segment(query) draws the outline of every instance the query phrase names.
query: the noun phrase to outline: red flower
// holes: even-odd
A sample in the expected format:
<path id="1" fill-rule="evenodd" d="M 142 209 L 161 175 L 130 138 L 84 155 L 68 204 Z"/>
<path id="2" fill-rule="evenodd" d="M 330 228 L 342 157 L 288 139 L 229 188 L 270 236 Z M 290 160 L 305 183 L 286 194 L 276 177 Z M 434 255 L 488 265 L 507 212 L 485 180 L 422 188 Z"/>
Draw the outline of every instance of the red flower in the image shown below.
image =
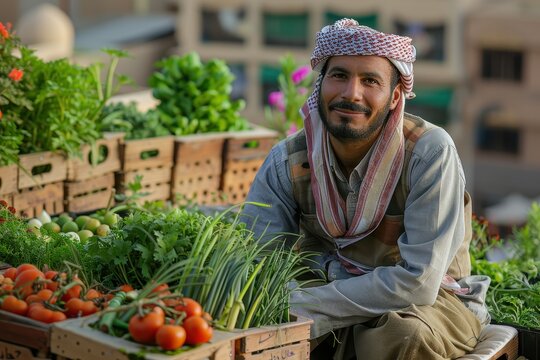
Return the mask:
<path id="1" fill-rule="evenodd" d="M 8 75 L 8 77 L 14 81 L 18 82 L 19 81 L 22 79 L 23 75 L 24 74 L 22 70 L 14 68 L 11 71 Z"/>
<path id="2" fill-rule="evenodd" d="M 4 39 L 8 39 L 9 37 L 9 33 L 7 28 L 0 22 L 0 34 Z"/>

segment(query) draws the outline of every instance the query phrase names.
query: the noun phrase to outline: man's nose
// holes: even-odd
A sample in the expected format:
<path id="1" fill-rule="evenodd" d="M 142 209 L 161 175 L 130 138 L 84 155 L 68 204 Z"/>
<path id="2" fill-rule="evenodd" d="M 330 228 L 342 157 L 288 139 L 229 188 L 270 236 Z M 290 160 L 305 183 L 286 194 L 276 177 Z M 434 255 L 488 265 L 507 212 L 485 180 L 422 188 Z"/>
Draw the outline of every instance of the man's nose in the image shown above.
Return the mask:
<path id="1" fill-rule="evenodd" d="M 357 79 L 350 79 L 345 85 L 343 90 L 342 97 L 345 100 L 352 102 L 357 102 L 361 100 L 363 96 L 363 87 L 361 86 L 361 82 Z"/>

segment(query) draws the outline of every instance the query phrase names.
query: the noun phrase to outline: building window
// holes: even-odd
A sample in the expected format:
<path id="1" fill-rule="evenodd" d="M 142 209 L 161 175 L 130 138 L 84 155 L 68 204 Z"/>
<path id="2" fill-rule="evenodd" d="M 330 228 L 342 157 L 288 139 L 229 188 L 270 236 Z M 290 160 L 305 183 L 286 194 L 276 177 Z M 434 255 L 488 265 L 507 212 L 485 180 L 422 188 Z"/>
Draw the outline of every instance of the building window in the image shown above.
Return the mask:
<path id="1" fill-rule="evenodd" d="M 443 24 L 439 25 L 427 25 L 417 22 L 409 22 L 395 21 L 394 23 L 397 33 L 404 36 L 407 36 L 413 39 L 413 44 L 416 49 L 416 58 L 420 60 L 441 62 L 445 61 L 445 27 Z"/>
<path id="2" fill-rule="evenodd" d="M 271 92 L 275 91 L 279 91 L 279 86 L 278 77 L 281 72 L 281 68 L 279 66 L 275 66 L 263 65 L 259 70 L 260 83 L 262 87 L 260 103 L 263 107 L 264 106 L 268 105 L 268 97 Z"/>
<path id="3" fill-rule="evenodd" d="M 202 28 L 202 42 L 212 42 L 233 43 L 242 44 L 246 42 L 244 29 L 246 13 L 245 9 L 221 9 L 217 10 L 211 9 L 202 9 L 202 20 L 201 24 Z"/>
<path id="4" fill-rule="evenodd" d="M 482 79 L 489 79 L 518 82 L 522 81 L 523 67 L 523 52 L 519 51 L 506 50 L 484 49 L 482 52 Z"/>
<path id="5" fill-rule="evenodd" d="M 370 27 L 374 29 L 378 29 L 378 15 L 376 14 L 357 15 L 353 15 L 346 13 L 337 13 L 329 11 L 325 13 L 325 24 L 330 25 L 343 18 L 349 18 L 358 21 L 359 24 Z"/>
<path id="6" fill-rule="evenodd" d="M 306 48 L 308 43 L 308 13 L 296 14 L 285 14 L 269 13 L 267 12 L 263 14 L 263 37 L 265 45 L 274 46 L 280 46 Z"/>
<path id="7" fill-rule="evenodd" d="M 505 126 L 501 124 L 490 125 L 488 120 L 480 123 L 477 135 L 477 146 L 479 150 L 513 155 L 518 155 L 519 151 L 520 136 L 520 132 L 518 128 L 509 126 Z"/>
<path id="8" fill-rule="evenodd" d="M 405 111 L 412 114 L 419 116 L 426 120 L 439 126 L 444 127 L 448 125 L 450 121 L 450 110 L 453 97 L 453 91 L 451 88 L 441 87 L 418 87 L 414 89 L 416 97 L 407 101 Z"/>
<path id="9" fill-rule="evenodd" d="M 239 64 L 233 63 L 235 64 L 230 63 L 232 64 L 228 64 L 230 71 L 234 75 L 235 79 L 232 85 L 232 88 L 230 96 L 232 100 L 246 99 L 246 92 L 248 84 L 248 81 L 245 66 L 244 64 Z"/>

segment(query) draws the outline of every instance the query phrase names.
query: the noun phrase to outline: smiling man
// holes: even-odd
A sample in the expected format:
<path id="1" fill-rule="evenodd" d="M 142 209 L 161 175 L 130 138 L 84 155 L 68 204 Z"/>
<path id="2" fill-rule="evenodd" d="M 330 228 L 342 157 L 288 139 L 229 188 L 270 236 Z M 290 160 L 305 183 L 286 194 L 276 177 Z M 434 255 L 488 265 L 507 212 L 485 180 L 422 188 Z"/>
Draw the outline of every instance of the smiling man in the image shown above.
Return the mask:
<path id="1" fill-rule="evenodd" d="M 320 72 L 312 94 L 302 109 L 305 128 L 275 146 L 258 173 L 248 196 L 248 200 L 270 204 L 271 207 L 245 206 L 245 218 L 262 241 L 287 232 L 286 240 L 299 251 L 314 251 L 317 255 L 311 265 L 314 276 L 321 275 L 322 284 L 293 292 L 291 299 L 292 312 L 312 318 L 312 359 L 452 359 L 463 355 L 474 348 L 483 325 L 490 322 L 482 300 L 489 278 L 471 277 L 468 249 L 470 238 L 470 199 L 465 190 L 465 178 L 454 143 L 445 131 L 420 118 L 404 112 L 405 100 L 413 97 L 413 64 L 416 52 L 409 38 L 378 32 L 347 18 L 319 31 L 311 60 L 313 70 Z"/>

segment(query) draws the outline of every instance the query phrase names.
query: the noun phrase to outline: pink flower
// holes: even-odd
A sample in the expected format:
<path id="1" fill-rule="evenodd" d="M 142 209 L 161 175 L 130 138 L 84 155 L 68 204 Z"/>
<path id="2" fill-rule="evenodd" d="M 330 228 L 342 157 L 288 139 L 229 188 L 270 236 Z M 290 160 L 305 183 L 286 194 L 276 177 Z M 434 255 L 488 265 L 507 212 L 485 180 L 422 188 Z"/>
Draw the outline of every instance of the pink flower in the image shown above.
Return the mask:
<path id="1" fill-rule="evenodd" d="M 270 105 L 275 107 L 279 110 L 281 111 L 285 111 L 285 109 L 284 94 L 280 91 L 275 91 L 270 93 L 268 97 L 268 101 Z"/>
<path id="2" fill-rule="evenodd" d="M 298 90 L 298 94 L 302 95 L 306 95 L 308 93 L 308 89 L 304 87 L 299 87 Z"/>
<path id="3" fill-rule="evenodd" d="M 297 132 L 298 128 L 297 128 L 296 124 L 292 123 L 287 131 L 287 136 L 291 135 Z"/>
<path id="4" fill-rule="evenodd" d="M 302 81 L 308 76 L 311 71 L 310 67 L 306 65 L 305 65 L 298 68 L 291 74 L 291 78 L 294 84 L 298 84 Z"/>

